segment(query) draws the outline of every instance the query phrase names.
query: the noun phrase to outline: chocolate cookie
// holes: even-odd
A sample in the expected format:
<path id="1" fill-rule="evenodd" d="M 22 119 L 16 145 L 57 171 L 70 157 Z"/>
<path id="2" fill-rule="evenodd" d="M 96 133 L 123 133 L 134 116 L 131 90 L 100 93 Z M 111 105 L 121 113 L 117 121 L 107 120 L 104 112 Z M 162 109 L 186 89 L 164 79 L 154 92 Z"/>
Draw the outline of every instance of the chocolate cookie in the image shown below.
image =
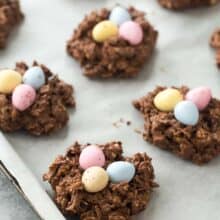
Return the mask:
<path id="1" fill-rule="evenodd" d="M 6 46 L 6 42 L 8 37 L 14 26 L 18 24 L 23 18 L 23 15 L 20 9 L 19 1 L 17 0 L 0 0 L 0 48 L 4 48 Z"/>
<path id="2" fill-rule="evenodd" d="M 220 101 L 211 97 L 210 89 L 203 87 L 198 88 L 189 91 L 189 88 L 183 86 L 180 88 L 173 88 L 157 87 L 156 89 L 140 99 L 133 102 L 133 105 L 143 114 L 145 122 L 144 126 L 145 130 L 143 136 L 145 140 L 161 148 L 172 152 L 182 158 L 193 162 L 197 164 L 202 164 L 208 162 L 220 153 Z"/>
<path id="3" fill-rule="evenodd" d="M 219 29 L 215 31 L 212 36 L 210 41 L 210 45 L 215 49 L 216 49 L 217 53 L 216 51 L 216 59 L 217 65 L 220 69 L 220 29 Z"/>
<path id="4" fill-rule="evenodd" d="M 220 0 L 158 0 L 160 4 L 164 7 L 168 8 L 169 9 L 179 10 L 182 9 L 193 8 L 203 6 L 209 6 L 214 5 L 220 2 Z"/>
<path id="5" fill-rule="evenodd" d="M 117 77 L 132 77 L 136 76 L 145 63 L 149 60 L 155 47 L 158 34 L 146 19 L 144 13 L 132 7 L 126 9 L 119 6 L 111 11 L 105 8 L 98 11 L 94 11 L 85 17 L 84 19 L 74 32 L 73 35 L 67 44 L 67 51 L 72 57 L 79 61 L 84 70 L 84 74 L 89 77 L 100 77 L 104 78 Z"/>
<path id="6" fill-rule="evenodd" d="M 11 132 L 19 130 L 25 130 L 34 135 L 48 134 L 60 129 L 66 125 L 69 119 L 67 107 L 73 108 L 75 105 L 72 86 L 59 79 L 58 76 L 53 74 L 47 67 L 36 62 L 33 63 L 33 67 L 28 67 L 25 63 L 21 62 L 16 64 L 15 70 L 2 70 L 0 74 L 0 130 L 7 132 Z"/>
<path id="7" fill-rule="evenodd" d="M 136 214 L 144 210 L 149 202 L 153 189 L 158 186 L 154 181 L 154 171 L 151 163 L 151 159 L 144 153 L 138 153 L 131 157 L 123 157 L 122 142 L 111 142 L 101 145 L 90 145 L 92 144 L 82 145 L 76 143 L 69 148 L 65 156 L 59 156 L 51 165 L 48 172 L 44 175 L 43 179 L 49 182 L 55 192 L 55 202 L 64 214 L 68 216 L 79 216 L 81 220 L 89 220 L 93 219 L 100 220 L 129 220 L 131 216 Z"/>

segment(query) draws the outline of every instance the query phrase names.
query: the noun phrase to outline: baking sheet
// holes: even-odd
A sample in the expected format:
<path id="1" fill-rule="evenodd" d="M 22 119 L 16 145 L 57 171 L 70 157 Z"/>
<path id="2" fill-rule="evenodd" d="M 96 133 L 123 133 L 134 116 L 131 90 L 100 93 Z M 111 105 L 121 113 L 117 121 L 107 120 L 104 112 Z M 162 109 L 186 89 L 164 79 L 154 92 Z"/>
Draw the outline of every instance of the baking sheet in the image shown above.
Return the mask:
<path id="1" fill-rule="evenodd" d="M 209 38 L 214 29 L 219 26 L 220 18 L 220 5 L 210 8 L 180 12 L 171 12 L 161 8 L 155 0 L 129 0 L 117 1 L 111 0 L 107 1 L 101 0 L 41 0 L 35 1 L 21 0 L 23 11 L 26 16 L 25 20 L 14 33 L 6 50 L 0 52 L 1 67 L 12 67 L 16 61 L 24 60 L 30 63 L 35 59 L 47 65 L 63 79 L 74 85 L 77 104 L 76 110 L 70 112 L 70 121 L 67 127 L 60 132 L 48 137 L 36 138 L 20 132 L 5 135 L 19 156 L 36 177 L 43 188 L 50 193 L 50 188 L 48 184 L 42 182 L 42 175 L 58 153 L 62 154 L 68 146 L 77 140 L 81 142 L 103 143 L 112 140 L 121 140 L 124 145 L 125 154 L 130 155 L 139 151 L 145 151 L 152 157 L 156 175 L 156 179 L 160 186 L 155 192 L 147 209 L 133 219 L 140 220 L 162 220 L 166 219 L 173 220 L 196 220 L 219 219 L 220 213 L 219 205 L 220 201 L 220 192 L 219 188 L 220 178 L 219 172 L 220 158 L 215 159 L 207 165 L 200 167 L 184 161 L 167 152 L 158 149 L 145 142 L 135 129 L 143 129 L 143 118 L 131 105 L 131 101 L 145 94 L 157 85 L 180 85 L 184 84 L 193 87 L 204 85 L 212 87 L 213 95 L 220 98 L 220 75 L 215 65 L 214 52 L 208 45 Z M 137 78 L 128 80 L 90 80 L 82 75 L 82 71 L 78 64 L 67 55 L 65 49 L 65 43 L 72 33 L 73 28 L 82 20 L 85 14 L 94 9 L 107 6 L 111 7 L 115 4 L 121 2 L 124 6 L 131 5 L 147 12 L 147 16 L 151 22 L 160 33 L 156 51 L 148 64 L 141 72 Z M 122 122 L 114 126 L 113 123 L 121 119 L 132 121 L 131 127 Z"/>

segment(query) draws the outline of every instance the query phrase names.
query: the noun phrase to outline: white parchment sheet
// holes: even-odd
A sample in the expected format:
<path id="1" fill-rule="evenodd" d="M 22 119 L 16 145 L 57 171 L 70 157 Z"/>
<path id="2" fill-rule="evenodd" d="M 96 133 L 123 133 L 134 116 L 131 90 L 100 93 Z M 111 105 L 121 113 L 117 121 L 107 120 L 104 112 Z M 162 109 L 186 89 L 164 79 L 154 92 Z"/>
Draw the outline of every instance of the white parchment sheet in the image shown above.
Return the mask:
<path id="1" fill-rule="evenodd" d="M 66 81 L 74 85 L 77 104 L 76 110 L 70 112 L 70 121 L 67 127 L 61 131 L 48 137 L 37 138 L 19 132 L 15 134 L 6 134 L 7 138 L 15 150 L 39 181 L 44 189 L 49 190 L 49 185 L 42 182 L 42 175 L 56 156 L 65 152 L 67 147 L 77 140 L 81 142 L 103 143 L 112 140 L 121 140 L 124 145 L 125 154 L 130 155 L 136 152 L 146 151 L 153 159 L 153 164 L 155 169 L 156 179 L 160 186 L 155 192 L 147 209 L 134 220 L 215 220 L 220 219 L 220 158 L 215 159 L 207 165 L 200 167 L 184 161 L 167 152 L 158 149 L 145 142 L 140 135 L 136 133 L 133 129 L 143 129 L 143 118 L 131 105 L 132 100 L 140 97 L 158 85 L 180 85 L 184 84 L 193 87 L 204 85 L 212 87 L 213 95 L 220 98 L 220 74 L 215 65 L 214 52 L 208 45 L 210 36 L 216 27 L 220 26 L 220 6 L 182 12 L 171 12 L 160 7 L 156 0 L 125 0 L 121 1 L 87 0 L 21 0 L 23 12 L 26 16 L 24 21 L 14 33 L 6 50 L 0 52 L 0 67 L 13 67 L 16 61 L 24 60 L 30 63 L 35 59 L 49 67 Z M 65 49 L 65 43 L 78 23 L 82 20 L 85 14 L 94 9 L 113 5 L 120 2 L 125 6 L 132 5 L 147 12 L 147 17 L 159 32 L 159 37 L 156 51 L 150 61 L 140 73 L 138 77 L 130 80 L 90 80 L 82 75 L 82 71 L 78 64 L 67 55 Z M 118 129 L 111 124 L 121 118 L 132 121 L 131 127 L 122 123 Z"/>

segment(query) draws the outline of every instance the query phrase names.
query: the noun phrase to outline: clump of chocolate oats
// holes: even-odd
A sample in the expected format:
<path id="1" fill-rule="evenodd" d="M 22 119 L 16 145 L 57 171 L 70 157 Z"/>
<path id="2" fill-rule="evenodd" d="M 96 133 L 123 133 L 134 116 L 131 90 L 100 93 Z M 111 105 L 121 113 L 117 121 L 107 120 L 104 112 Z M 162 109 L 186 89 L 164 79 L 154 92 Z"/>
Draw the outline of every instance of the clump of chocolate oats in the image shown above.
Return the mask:
<path id="1" fill-rule="evenodd" d="M 169 9 L 179 10 L 182 9 L 193 8 L 203 6 L 211 6 L 216 4 L 220 2 L 219 0 L 158 0 L 160 4 L 164 7 L 168 8 Z"/>
<path id="2" fill-rule="evenodd" d="M 92 36 L 92 31 L 95 25 L 100 22 L 108 19 L 110 12 L 110 10 L 104 8 L 98 11 L 94 11 L 89 14 L 84 19 L 76 29 L 67 44 L 67 50 L 69 54 L 79 62 L 84 70 L 84 74 L 89 77 L 100 77 L 104 78 L 115 77 L 132 77 L 136 76 L 143 66 L 150 58 L 155 47 L 156 42 L 158 33 L 154 29 L 146 19 L 144 13 L 132 7 L 128 9 L 133 21 L 137 22 L 143 29 L 143 39 L 141 43 L 137 45 L 132 45 L 127 41 L 123 39 L 118 36 L 114 36 L 102 43 L 95 42 Z"/>
<path id="3" fill-rule="evenodd" d="M 96 145 L 103 150 L 106 159 L 106 163 L 103 168 L 105 169 L 110 163 L 117 161 L 128 161 L 135 165 L 136 172 L 134 177 L 128 184 L 127 182 L 115 183 L 109 182 L 106 188 L 99 192 L 95 193 L 90 193 L 85 190 L 82 181 L 83 169 L 80 168 L 79 159 L 82 149 L 89 145 L 84 146 L 77 143 L 73 144 L 68 150 L 65 156 L 59 156 L 51 165 L 48 172 L 44 175 L 44 179 L 50 183 L 55 193 L 55 201 L 58 206 L 65 215 L 70 216 L 79 215 L 81 220 L 129 220 L 131 216 L 136 214 L 145 209 L 150 199 L 154 187 L 158 186 L 154 181 L 154 171 L 151 163 L 151 159 L 144 153 L 138 153 L 131 157 L 124 157 L 121 142 L 111 142 L 101 145 Z"/>
<path id="4" fill-rule="evenodd" d="M 216 59 L 217 65 L 220 69 L 220 29 L 219 29 L 217 30 L 213 33 L 213 34 L 211 38 L 210 44 L 215 50 L 216 48 L 217 53 L 216 51 Z"/>
<path id="5" fill-rule="evenodd" d="M 5 132 L 11 132 L 19 130 L 25 130 L 31 134 L 36 135 L 49 134 L 64 127 L 67 123 L 69 118 L 67 109 L 68 107 L 72 108 L 75 107 L 75 101 L 73 95 L 73 87 L 61 80 L 49 70 L 46 66 L 38 64 L 38 63 L 34 61 L 33 66 L 40 66 L 45 74 L 46 82 L 39 90 L 37 90 L 35 102 L 29 108 L 24 111 L 20 111 L 15 108 L 12 103 L 12 94 L 6 94 L 0 93 L 0 129 Z M 23 62 L 21 62 L 16 64 L 15 70 L 22 75 L 30 68 Z"/>
<path id="6" fill-rule="evenodd" d="M 10 33 L 14 27 L 16 25 L 23 19 L 23 15 L 20 8 L 19 1 L 17 0 L 0 0 L 0 48 L 4 48 L 6 45 L 7 39 Z"/>
<path id="7" fill-rule="evenodd" d="M 200 111 L 198 123 L 194 126 L 185 125 L 178 121 L 175 117 L 172 111 L 167 112 L 161 111 L 156 108 L 154 104 L 154 99 L 157 94 L 167 88 L 164 87 L 157 87 L 154 91 L 139 99 L 133 102 L 133 105 L 143 114 L 145 123 L 144 122 L 144 127 L 145 131 L 143 135 L 144 139 L 149 142 L 162 149 L 170 151 L 182 158 L 193 162 L 197 164 L 203 164 L 208 162 L 220 154 L 220 101 L 212 97 L 211 100 L 207 107 L 204 110 Z M 189 91 L 188 87 L 183 86 L 182 88 L 177 88 L 184 96 Z"/>

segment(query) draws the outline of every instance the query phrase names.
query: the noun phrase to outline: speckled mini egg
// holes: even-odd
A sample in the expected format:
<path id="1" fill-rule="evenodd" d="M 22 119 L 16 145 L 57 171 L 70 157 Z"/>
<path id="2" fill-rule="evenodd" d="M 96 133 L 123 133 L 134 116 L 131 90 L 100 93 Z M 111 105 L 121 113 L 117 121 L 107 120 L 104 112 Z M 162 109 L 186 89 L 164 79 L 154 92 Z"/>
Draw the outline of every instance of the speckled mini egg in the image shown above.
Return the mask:
<path id="1" fill-rule="evenodd" d="M 161 111 L 172 111 L 176 105 L 178 103 L 183 100 L 183 96 L 178 89 L 168 88 L 158 93 L 154 98 L 154 104 L 157 109 Z"/>
<path id="2" fill-rule="evenodd" d="M 13 70 L 12 70 L 6 69 L 8 70 L 1 70 L 0 73 L 0 93 L 8 94 L 12 93 L 12 92 L 15 88 L 17 86 L 22 82 L 22 78 L 21 74 Z"/>
<path id="3" fill-rule="evenodd" d="M 109 19 L 111 21 L 115 23 L 119 26 L 124 23 L 124 22 L 129 21 L 131 20 L 131 16 L 127 9 L 124 9 L 126 8 L 119 6 L 117 6 L 113 8 L 110 14 Z"/>
<path id="4" fill-rule="evenodd" d="M 85 170 L 82 176 L 82 182 L 86 191 L 89 192 L 94 193 L 98 192 L 102 190 L 107 186 L 109 179 L 107 172 L 103 169 L 104 168 L 93 166 L 95 167 L 91 167 Z"/>
<path id="5" fill-rule="evenodd" d="M 117 161 L 110 164 L 107 169 L 107 172 L 109 176 L 111 182 L 115 183 L 126 182 L 130 182 L 133 178 L 135 174 L 135 168 L 133 164 L 129 162 L 123 161 Z"/>
<path id="6" fill-rule="evenodd" d="M 118 32 L 118 28 L 116 24 L 111 21 L 107 20 L 105 20 L 100 22 L 93 28 L 92 35 L 94 40 L 98 42 L 105 42 L 103 41 L 107 40 L 112 37 L 117 36 Z"/>
<path id="7" fill-rule="evenodd" d="M 38 89 L 45 84 L 45 76 L 44 72 L 41 67 L 37 66 L 33 67 L 32 67 L 28 69 L 25 73 L 23 77 L 23 83 L 26 84 L 30 85 L 31 86 L 37 90 Z"/>
<path id="8" fill-rule="evenodd" d="M 205 109 L 208 105 L 212 97 L 211 89 L 207 87 L 199 87 L 194 89 L 193 89 L 189 91 L 186 95 L 186 100 L 190 100 L 191 101 L 196 105 L 199 110 L 201 110 Z"/>
<path id="9" fill-rule="evenodd" d="M 174 112 L 174 114 L 176 119 L 180 122 L 185 125 L 189 125 L 193 126 L 197 124 L 199 119 L 199 111 L 197 107 L 192 101 L 187 100 L 179 102 L 175 107 Z"/>
<path id="10" fill-rule="evenodd" d="M 103 167 L 105 164 L 105 156 L 102 150 L 98 146 L 94 145 L 91 145 L 83 149 L 80 155 L 79 159 L 79 163 L 81 168 L 86 169 L 90 167 L 95 166 Z"/>
<path id="11" fill-rule="evenodd" d="M 132 45 L 137 45 L 141 43 L 143 39 L 143 35 L 144 36 L 142 27 L 137 22 L 131 21 L 127 21 L 122 24 L 119 29 L 119 36 L 123 39 L 127 41 Z"/>
<path id="12" fill-rule="evenodd" d="M 33 88 L 29 85 L 22 84 L 18 86 L 17 86 L 13 92 L 12 99 L 12 103 L 14 107 L 20 111 L 23 111 L 30 107 L 34 102 L 36 98 L 36 92 L 34 88 Z"/>

